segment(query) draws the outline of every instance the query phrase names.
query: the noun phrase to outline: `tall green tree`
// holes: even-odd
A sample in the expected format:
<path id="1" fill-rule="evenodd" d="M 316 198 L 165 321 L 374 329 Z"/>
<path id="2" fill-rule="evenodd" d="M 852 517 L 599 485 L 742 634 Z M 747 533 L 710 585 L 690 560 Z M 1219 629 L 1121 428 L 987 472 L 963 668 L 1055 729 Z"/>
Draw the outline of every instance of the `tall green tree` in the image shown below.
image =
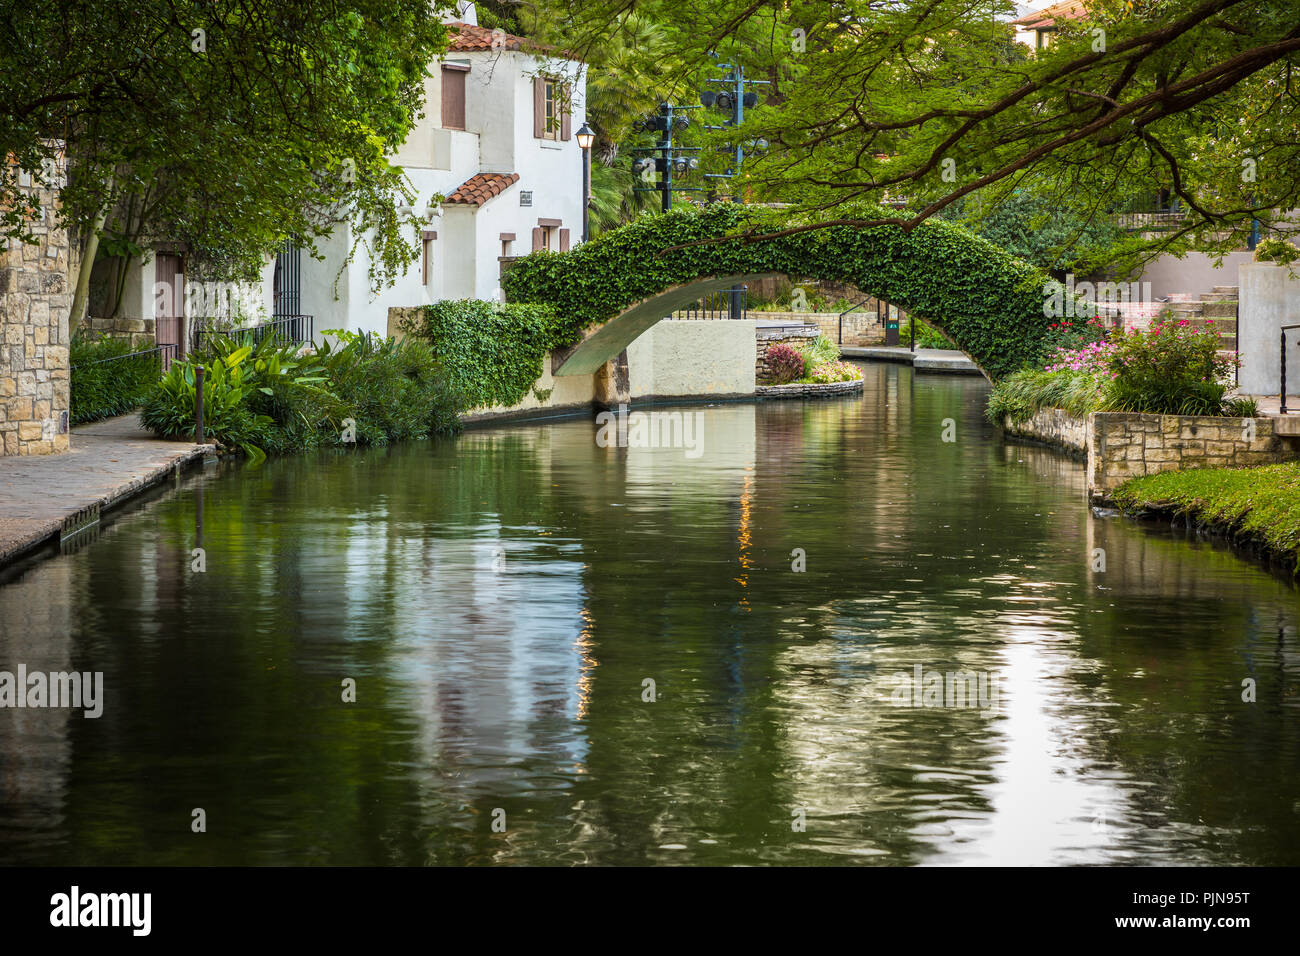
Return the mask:
<path id="1" fill-rule="evenodd" d="M 661 85 L 665 91 L 695 89 L 716 58 L 736 62 L 775 81 L 763 104 L 747 112 L 744 127 L 720 135 L 769 141 L 771 148 L 754 154 L 737 186 L 748 199 L 783 204 L 749 228 L 768 235 L 838 225 L 896 224 L 908 230 L 977 192 L 987 209 L 1020 191 L 1068 205 L 1084 221 L 1113 212 L 1119 202 L 1156 188 L 1168 188 L 1187 212 L 1181 226 L 1146 243 L 1171 251 L 1195 247 L 1213 251 L 1239 247 L 1257 221 L 1265 231 L 1293 232 L 1298 226 L 1286 213 L 1300 206 L 1300 13 L 1293 0 L 1089 0 L 1082 20 L 1065 21 L 1048 49 L 1013 55 L 1012 5 L 1004 0 L 758 0 L 700 0 L 690 5 L 656 0 L 542 0 L 552 34 L 578 50 L 599 49 L 604 36 L 634 15 L 664 30 L 677 64 Z"/>
<path id="2" fill-rule="evenodd" d="M 413 236 L 397 209 L 411 196 L 404 177 L 389 161 L 418 116 L 428 64 L 446 45 L 440 11 L 450 3 L 406 0 L 74 0 L 55 5 L 0 0 L 0 153 L 9 157 L 0 180 L 0 229 L 8 240 L 30 239 L 31 199 L 18 188 L 19 168 L 42 171 L 61 143 L 66 150 L 67 176 L 61 191 L 63 221 L 85 239 L 75 318 L 84 302 L 86 282 L 102 238 L 113 253 L 130 253 L 150 238 L 187 241 L 211 278 L 247 275 L 288 236 L 308 242 L 348 220 L 357 227 L 357 243 L 368 247 L 376 284 L 404 268 L 416 255 Z"/>

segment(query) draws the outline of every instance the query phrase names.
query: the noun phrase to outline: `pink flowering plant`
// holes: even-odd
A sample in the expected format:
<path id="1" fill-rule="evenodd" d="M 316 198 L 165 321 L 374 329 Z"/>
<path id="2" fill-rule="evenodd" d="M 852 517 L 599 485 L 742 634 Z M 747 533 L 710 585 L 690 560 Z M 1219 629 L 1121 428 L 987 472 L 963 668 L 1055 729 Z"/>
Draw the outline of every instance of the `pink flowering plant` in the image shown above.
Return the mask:
<path id="1" fill-rule="evenodd" d="M 1106 380 L 1102 407 L 1109 410 L 1174 414 L 1227 415 L 1225 397 L 1231 385 L 1232 374 L 1239 364 L 1237 354 L 1222 351 L 1218 331 L 1208 327 L 1197 328 L 1185 320 L 1156 322 L 1148 331 L 1135 328 L 1114 330 L 1098 363 Z"/>
<path id="2" fill-rule="evenodd" d="M 1078 416 L 1097 410 L 1242 417 L 1254 416 L 1258 409 L 1252 400 L 1227 398 L 1233 371 L 1240 364 L 1236 354 L 1221 350 L 1218 332 L 1183 320 L 1158 322 L 1148 330 L 1116 328 L 1099 340 L 1059 347 L 1043 370 L 1026 369 L 996 382 L 986 411 L 990 419 L 1000 424 L 1004 419 L 1022 423 L 1043 407 L 1063 408 Z"/>

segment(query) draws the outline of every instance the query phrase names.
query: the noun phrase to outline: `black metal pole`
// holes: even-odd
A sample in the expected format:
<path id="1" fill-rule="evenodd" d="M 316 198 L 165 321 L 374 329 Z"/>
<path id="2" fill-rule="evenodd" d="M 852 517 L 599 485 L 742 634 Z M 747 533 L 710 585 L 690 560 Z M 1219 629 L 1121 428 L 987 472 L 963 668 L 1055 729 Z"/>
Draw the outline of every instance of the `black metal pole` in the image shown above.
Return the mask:
<path id="1" fill-rule="evenodd" d="M 733 110 L 733 126 L 738 127 L 743 123 L 744 115 L 744 78 L 743 67 L 737 64 L 733 72 L 735 79 L 735 104 Z M 736 321 L 742 317 L 741 298 L 742 292 L 738 288 L 731 291 L 729 306 L 730 318 Z M 735 175 L 739 177 L 744 156 L 743 145 L 737 140 L 735 165 L 734 169 Z M 733 202 L 742 203 L 743 199 L 738 192 L 733 196 Z"/>
<path id="2" fill-rule="evenodd" d="M 590 147 L 581 150 L 583 154 L 582 229 L 582 240 L 585 244 L 589 237 L 590 176 Z"/>
<path id="3" fill-rule="evenodd" d="M 196 406 L 195 410 L 196 420 L 196 444 L 204 444 L 204 418 L 203 387 L 205 370 L 202 365 L 198 365 L 195 370 L 196 374 Z"/>
<path id="4" fill-rule="evenodd" d="M 1285 346 L 1286 330 L 1280 332 L 1280 414 L 1287 414 L 1286 401 L 1287 396 L 1286 381 L 1286 367 Z"/>
<path id="5" fill-rule="evenodd" d="M 662 193 L 661 202 L 663 212 L 671 211 L 672 203 L 673 127 L 674 121 L 672 105 L 665 103 L 661 112 L 665 122 L 664 138 L 661 142 L 664 170 L 661 182 Z"/>

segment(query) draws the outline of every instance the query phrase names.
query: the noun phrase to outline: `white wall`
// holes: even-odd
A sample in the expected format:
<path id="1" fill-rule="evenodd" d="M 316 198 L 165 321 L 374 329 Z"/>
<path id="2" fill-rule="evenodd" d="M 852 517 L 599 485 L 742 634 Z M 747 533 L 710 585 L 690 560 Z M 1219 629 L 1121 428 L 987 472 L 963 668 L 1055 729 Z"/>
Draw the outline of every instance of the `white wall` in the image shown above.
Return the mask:
<path id="1" fill-rule="evenodd" d="M 540 219 L 560 220 L 574 247 L 581 241 L 582 201 L 582 151 L 577 142 L 534 139 L 532 77 L 540 72 L 565 74 L 576 84 L 571 107 L 571 130 L 576 132 L 585 122 L 585 72 L 573 61 L 546 61 L 519 51 L 449 52 L 447 60 L 471 65 L 466 84 L 466 131 L 441 128 L 441 71 L 435 63 L 425 86 L 425 114 L 396 153 L 395 162 L 402 165 L 417 197 L 413 207 L 418 213 L 480 172 L 519 173 L 521 180 L 481 206 L 443 205 L 441 214 L 422 228 L 436 232 L 430 281 L 426 287 L 419 258 L 390 286 L 373 295 L 368 285 L 368 254 L 359 247 L 334 298 L 333 279 L 352 244 L 339 237 L 353 235 L 346 227 L 321 244 L 328 256 L 325 264 L 304 259 L 304 311 L 315 316 L 315 329 L 342 327 L 385 333 L 388 308 L 426 304 L 441 298 L 498 298 L 500 285 L 501 233 L 515 233 L 512 254 L 525 255 L 531 251 L 531 234 Z M 523 192 L 532 192 L 532 206 L 520 206 Z M 418 230 L 409 236 L 417 250 L 422 245 Z"/>
<path id="2" fill-rule="evenodd" d="M 752 396 L 755 392 L 755 370 L 757 354 L 756 331 L 757 324 L 755 320 L 683 321 L 660 321 L 628 345 L 629 388 L 632 399 L 711 396 L 724 397 Z"/>
<path id="3" fill-rule="evenodd" d="M 1251 263 L 1240 267 L 1239 334 L 1238 349 L 1243 361 L 1239 381 L 1240 392 L 1250 395 L 1277 395 L 1280 390 L 1280 330 L 1283 325 L 1300 324 L 1300 275 L 1292 276 L 1289 268 L 1270 263 Z M 1300 337 L 1300 330 L 1292 330 L 1288 335 L 1288 394 L 1300 394 L 1300 351 L 1293 345 Z"/>

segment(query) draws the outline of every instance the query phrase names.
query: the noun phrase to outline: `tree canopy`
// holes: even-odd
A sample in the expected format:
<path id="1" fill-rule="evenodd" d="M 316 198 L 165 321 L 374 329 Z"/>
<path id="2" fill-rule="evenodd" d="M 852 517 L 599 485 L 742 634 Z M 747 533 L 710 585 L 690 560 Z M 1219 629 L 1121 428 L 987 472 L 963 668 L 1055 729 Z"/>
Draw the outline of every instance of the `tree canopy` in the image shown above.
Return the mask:
<path id="1" fill-rule="evenodd" d="M 747 229 L 766 235 L 839 225 L 895 224 L 909 230 L 975 193 L 978 208 L 990 212 L 1019 192 L 1049 198 L 1081 222 L 1111 215 L 1121 201 L 1166 188 L 1186 214 L 1177 227 L 1129 250 L 1237 249 L 1255 226 L 1285 234 L 1298 228 L 1285 214 L 1300 206 L 1300 97 L 1295 73 L 1300 50 L 1300 10 L 1292 0 L 1088 0 L 1081 20 L 1060 20 L 1050 46 L 1034 52 L 1014 41 L 1012 4 L 1002 0 L 703 0 L 687 5 L 656 0 L 538 0 L 552 36 L 599 62 L 604 37 L 632 18 L 655 24 L 675 53 L 660 86 L 661 98 L 689 103 L 721 64 L 738 64 L 772 82 L 740 128 L 711 133 L 715 141 L 768 142 L 768 148 L 752 152 L 732 191 L 755 203 L 782 204 L 764 219 L 756 209 Z M 866 222 L 845 211 L 863 201 L 886 206 L 888 214 Z"/>
<path id="2" fill-rule="evenodd" d="M 75 0 L 51 5 L 0 0 L 0 152 L 10 157 L 0 180 L 0 237 L 30 239 L 31 199 L 18 190 L 18 168 L 40 171 L 59 143 L 66 144 L 67 178 L 61 191 L 63 220 L 86 234 L 91 259 L 100 237 L 113 254 L 130 254 L 149 238 L 187 242 L 195 252 L 195 264 L 217 278 L 247 273 L 288 236 L 307 242 L 349 217 L 372 253 L 372 279 L 405 267 L 415 253 L 398 210 L 409 195 L 405 179 L 388 161 L 419 115 L 428 65 L 445 47 L 445 30 L 438 13 L 450 3 L 420 0 L 161 0 Z"/>

